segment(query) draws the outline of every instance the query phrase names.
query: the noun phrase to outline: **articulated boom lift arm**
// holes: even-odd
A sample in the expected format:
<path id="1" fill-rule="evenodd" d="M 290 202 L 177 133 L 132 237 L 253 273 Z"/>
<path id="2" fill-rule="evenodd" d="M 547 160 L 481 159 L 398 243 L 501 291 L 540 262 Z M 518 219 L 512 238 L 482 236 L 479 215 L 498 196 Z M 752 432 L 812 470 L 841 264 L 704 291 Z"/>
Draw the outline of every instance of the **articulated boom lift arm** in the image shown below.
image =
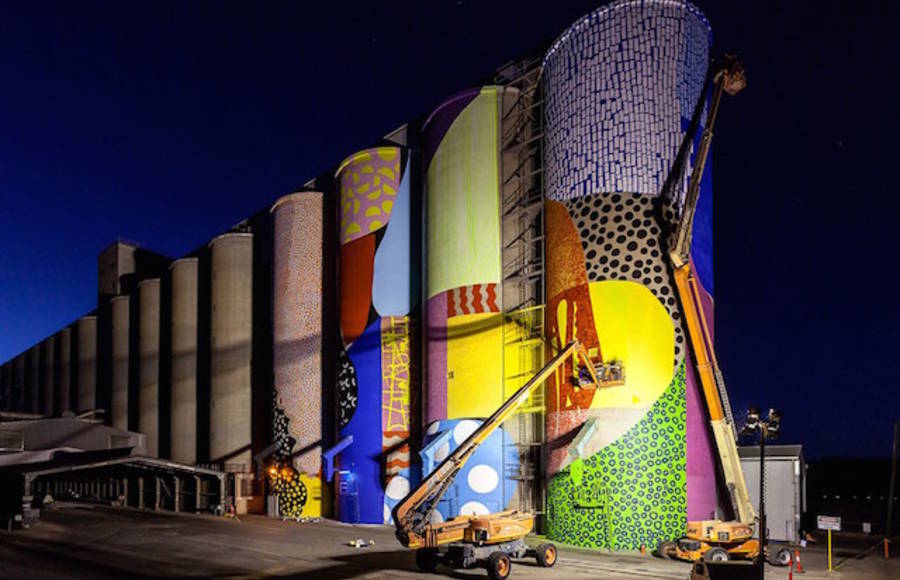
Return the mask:
<path id="1" fill-rule="evenodd" d="M 734 95 L 746 86 L 742 63 L 733 57 L 726 59 L 724 64 L 714 77 L 715 85 L 713 97 L 691 175 L 682 213 L 674 235 L 675 242 L 669 254 L 700 380 L 725 480 L 736 517 L 743 524 L 752 524 L 756 515 L 750 499 L 738 456 L 735 432 L 731 422 L 730 412 L 724 404 L 726 393 L 724 379 L 717 362 L 710 329 L 701 302 L 698 282 L 692 268 L 690 258 L 693 221 L 699 194 L 700 181 L 706 164 L 714 126 L 723 92 Z"/>
<path id="2" fill-rule="evenodd" d="M 393 516 L 399 541 L 406 547 L 433 546 L 443 542 L 440 537 L 442 530 L 460 526 L 452 520 L 435 526 L 430 523 L 431 514 L 457 474 L 482 442 L 523 404 L 527 401 L 530 393 L 544 382 L 570 357 L 579 357 L 590 373 L 591 383 L 585 388 L 599 388 L 601 384 L 588 353 L 578 341 L 572 341 L 556 355 L 533 377 L 487 419 L 414 490 L 394 509 Z"/>

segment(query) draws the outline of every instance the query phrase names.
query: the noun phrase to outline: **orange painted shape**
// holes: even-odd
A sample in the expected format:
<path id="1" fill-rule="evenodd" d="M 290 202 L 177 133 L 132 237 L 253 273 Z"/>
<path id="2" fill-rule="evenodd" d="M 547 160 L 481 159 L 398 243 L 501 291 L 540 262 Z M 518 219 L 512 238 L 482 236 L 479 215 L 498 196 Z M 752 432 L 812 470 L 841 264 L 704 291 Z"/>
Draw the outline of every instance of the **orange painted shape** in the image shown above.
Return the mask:
<path id="1" fill-rule="evenodd" d="M 349 345 L 365 331 L 371 307 L 375 249 L 375 236 L 370 234 L 340 246 L 340 324 L 345 345 Z"/>

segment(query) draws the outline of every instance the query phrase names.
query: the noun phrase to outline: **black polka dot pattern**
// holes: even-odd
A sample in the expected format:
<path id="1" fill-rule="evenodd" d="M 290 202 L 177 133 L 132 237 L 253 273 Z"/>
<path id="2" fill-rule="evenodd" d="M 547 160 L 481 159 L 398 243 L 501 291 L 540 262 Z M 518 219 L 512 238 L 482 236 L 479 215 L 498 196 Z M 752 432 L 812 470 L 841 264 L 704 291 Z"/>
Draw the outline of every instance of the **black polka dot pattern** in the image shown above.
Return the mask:
<path id="1" fill-rule="evenodd" d="M 675 334 L 674 368 L 678 368 L 683 360 L 685 344 L 681 313 L 672 276 L 662 243 L 664 232 L 657 220 L 653 197 L 636 194 L 617 193 L 586 196 L 563 201 L 579 233 L 586 262 L 586 267 L 589 281 L 622 280 L 640 283 L 647 287 L 667 310 L 672 320 Z"/>

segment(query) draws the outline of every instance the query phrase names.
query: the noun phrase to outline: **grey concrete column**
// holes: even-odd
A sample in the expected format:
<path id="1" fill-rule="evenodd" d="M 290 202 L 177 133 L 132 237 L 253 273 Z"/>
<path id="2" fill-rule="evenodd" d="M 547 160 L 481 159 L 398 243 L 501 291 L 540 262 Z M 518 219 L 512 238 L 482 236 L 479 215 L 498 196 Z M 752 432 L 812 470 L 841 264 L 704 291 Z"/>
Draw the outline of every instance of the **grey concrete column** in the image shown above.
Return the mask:
<path id="1" fill-rule="evenodd" d="M 78 392 L 76 412 L 82 412 L 96 409 L 97 356 L 97 316 L 84 316 L 77 321 Z"/>
<path id="2" fill-rule="evenodd" d="M 170 265 L 171 275 L 171 460 L 193 464 L 197 462 L 197 375 L 198 353 L 198 271 L 199 263 L 197 258 L 181 258 Z"/>
<path id="3" fill-rule="evenodd" d="M 126 295 L 112 297 L 110 302 L 111 318 L 111 421 L 113 426 L 122 429 L 128 430 L 129 363 L 130 311 L 130 297 Z"/>
<path id="4" fill-rule="evenodd" d="M 210 456 L 213 462 L 250 467 L 251 462 L 252 415 L 251 406 L 252 297 L 253 239 L 251 234 L 229 233 L 217 237 L 210 242 L 211 255 L 210 372 Z"/>
<path id="5" fill-rule="evenodd" d="M 23 353 L 14 358 L 13 377 L 13 410 L 20 412 L 26 411 L 25 404 L 26 378 L 26 363 L 27 353 Z"/>
<path id="6" fill-rule="evenodd" d="M 52 336 L 43 341 L 41 352 L 41 413 L 47 416 L 53 416 L 55 407 L 54 402 L 55 363 L 56 336 Z"/>
<path id="7" fill-rule="evenodd" d="M 156 458 L 159 453 L 159 376 L 160 322 L 160 279 L 147 279 L 138 284 L 139 304 L 139 350 L 138 431 L 146 435 L 147 454 Z"/>
<path id="8" fill-rule="evenodd" d="M 41 366 L 40 361 L 40 345 L 34 345 L 27 353 L 26 398 L 26 411 L 30 413 L 40 413 L 40 370 Z"/>
<path id="9" fill-rule="evenodd" d="M 58 334 L 57 347 L 59 351 L 58 388 L 57 412 L 60 414 L 65 411 L 71 410 L 71 377 L 72 373 L 71 364 L 71 329 L 67 327 L 61 330 Z"/>

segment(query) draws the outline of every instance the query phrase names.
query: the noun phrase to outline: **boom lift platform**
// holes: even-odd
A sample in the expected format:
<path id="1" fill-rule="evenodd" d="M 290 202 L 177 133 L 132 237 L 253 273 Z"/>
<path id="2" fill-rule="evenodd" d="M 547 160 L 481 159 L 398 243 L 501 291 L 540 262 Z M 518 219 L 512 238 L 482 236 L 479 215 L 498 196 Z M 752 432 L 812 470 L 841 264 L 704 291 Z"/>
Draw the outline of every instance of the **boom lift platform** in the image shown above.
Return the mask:
<path id="1" fill-rule="evenodd" d="M 700 181 L 704 171 L 722 94 L 734 95 L 746 87 L 743 64 L 734 56 L 726 56 L 721 67 L 713 74 L 714 93 L 690 178 L 680 219 L 675 228 L 673 246 L 669 252 L 677 289 L 717 449 L 718 456 L 736 521 L 706 520 L 688 522 L 685 537 L 675 542 L 660 542 L 656 553 L 662 557 L 693 561 L 702 560 L 718 562 L 734 559 L 752 559 L 759 556 L 759 541 L 753 538 L 756 514 L 750 499 L 737 450 L 736 431 L 728 408 L 724 377 L 717 362 L 710 328 L 702 307 L 699 286 L 690 258 L 693 222 L 699 196 Z M 791 562 L 790 550 L 782 547 L 767 554 L 771 564 L 784 566 Z"/>
<path id="2" fill-rule="evenodd" d="M 394 508 L 393 515 L 397 538 L 403 546 L 416 550 L 416 564 L 424 571 L 432 571 L 441 563 L 456 568 L 486 567 L 490 577 L 496 580 L 507 578 L 511 571 L 511 558 L 534 557 L 540 566 L 551 567 L 557 562 L 557 548 L 549 542 L 532 549 L 522 540 L 534 528 L 534 514 L 511 510 L 485 515 L 461 515 L 440 523 L 431 523 L 431 516 L 441 498 L 452 484 L 456 476 L 481 443 L 522 405 L 527 401 L 531 392 L 538 387 L 571 357 L 583 364 L 576 375 L 582 388 L 601 388 L 621 383 L 621 366 L 615 372 L 603 368 L 603 373 L 613 377 L 600 379 L 588 353 L 578 341 L 572 341 L 487 419 L 415 489 Z"/>

